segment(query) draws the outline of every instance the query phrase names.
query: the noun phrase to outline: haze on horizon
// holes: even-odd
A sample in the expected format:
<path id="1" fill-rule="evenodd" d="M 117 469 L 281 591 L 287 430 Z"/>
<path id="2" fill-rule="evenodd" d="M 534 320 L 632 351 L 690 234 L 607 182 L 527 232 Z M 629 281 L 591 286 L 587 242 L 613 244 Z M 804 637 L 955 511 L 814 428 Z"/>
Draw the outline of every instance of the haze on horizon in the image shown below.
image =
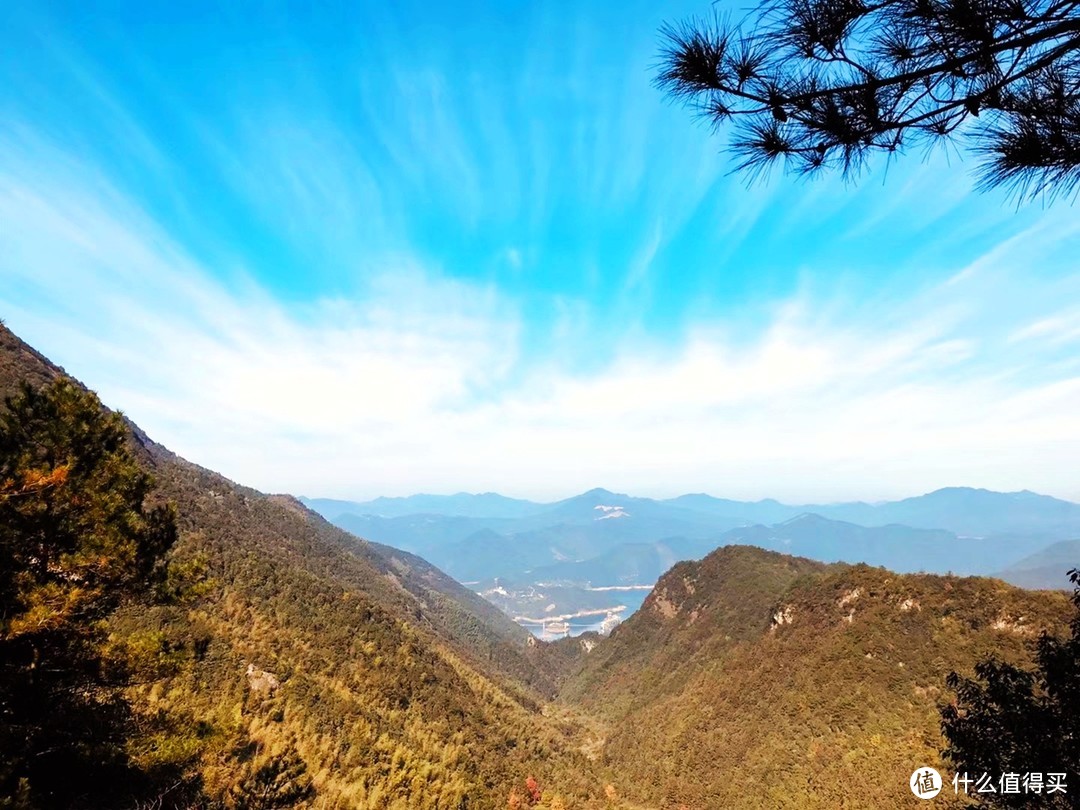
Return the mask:
<path id="1" fill-rule="evenodd" d="M 297 495 L 303 500 L 320 502 L 316 510 L 332 521 L 338 516 L 331 507 L 332 503 L 366 504 L 380 499 L 408 501 L 412 499 L 430 499 L 482 498 L 488 496 L 511 498 L 528 501 L 545 506 L 568 500 L 606 493 L 613 501 L 612 506 L 619 506 L 618 501 L 628 499 L 646 499 L 662 501 L 688 495 L 704 495 L 710 497 L 751 503 L 763 501 L 775 501 L 787 507 L 812 506 L 841 506 L 857 503 L 864 503 L 872 506 L 890 503 L 908 498 L 916 498 L 948 490 L 976 490 L 980 492 L 994 491 L 983 488 L 957 487 L 941 487 L 934 491 L 916 492 L 890 499 L 854 498 L 813 503 L 788 501 L 767 496 L 761 497 L 731 498 L 723 493 L 700 491 L 668 492 L 661 487 L 649 491 L 635 492 L 623 492 L 604 487 L 593 487 L 588 490 L 567 492 L 544 498 L 517 497 L 494 491 L 418 492 L 355 498 L 343 497 L 324 498 L 301 493 Z M 1014 495 L 1045 495 L 1027 489 L 997 494 Z M 454 514 L 435 509 L 430 511 L 441 514 Z M 427 509 L 415 509 L 414 514 L 422 514 Z M 1066 497 L 1058 500 L 1071 500 Z"/>
<path id="2" fill-rule="evenodd" d="M 1075 460 L 1080 454 L 1080 222 L 1072 205 L 1018 207 L 1001 193 L 973 193 L 973 167 L 945 154 L 882 166 L 857 186 L 779 177 L 749 189 L 728 174 L 718 141 L 649 85 L 660 23 L 700 12 L 700 3 L 603 3 L 573 8 L 354 4 L 334 11 L 252 14 L 240 3 L 191 21 L 190 9 L 10 3 L 0 14 L 0 316 L 12 329 L 182 456 L 262 490 L 351 499 L 468 490 L 550 501 L 600 486 L 634 495 L 665 497 L 691 492 L 793 503 L 900 499 L 950 485 L 1034 491 L 1080 502 Z"/>

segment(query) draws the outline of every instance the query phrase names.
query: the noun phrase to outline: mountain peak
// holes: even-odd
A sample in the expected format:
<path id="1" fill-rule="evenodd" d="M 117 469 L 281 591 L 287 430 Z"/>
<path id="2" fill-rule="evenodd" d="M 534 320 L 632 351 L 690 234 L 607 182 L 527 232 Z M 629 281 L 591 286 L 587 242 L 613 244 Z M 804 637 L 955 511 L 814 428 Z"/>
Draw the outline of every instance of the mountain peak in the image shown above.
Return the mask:
<path id="1" fill-rule="evenodd" d="M 577 497 L 628 497 L 603 488 L 598 487 L 590 490 Z"/>
<path id="2" fill-rule="evenodd" d="M 812 525 L 824 525 L 837 523 L 841 522 L 823 516 L 814 512 L 803 512 L 785 521 L 775 524 L 779 526 Z"/>
<path id="3" fill-rule="evenodd" d="M 597 487 L 589 490 L 578 495 L 569 497 L 558 503 L 567 504 L 578 504 L 582 503 L 597 504 L 614 504 L 620 500 L 625 501 L 634 500 L 638 500 L 624 493 L 618 493 L 601 487 Z"/>

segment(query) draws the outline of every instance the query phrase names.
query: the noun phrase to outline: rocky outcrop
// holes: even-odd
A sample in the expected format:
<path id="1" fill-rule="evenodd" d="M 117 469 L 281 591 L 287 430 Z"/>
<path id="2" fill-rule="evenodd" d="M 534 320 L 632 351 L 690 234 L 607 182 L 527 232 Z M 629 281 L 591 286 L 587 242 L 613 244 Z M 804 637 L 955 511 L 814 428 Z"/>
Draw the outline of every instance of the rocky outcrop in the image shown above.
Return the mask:
<path id="1" fill-rule="evenodd" d="M 271 696 L 275 694 L 280 687 L 280 683 L 277 677 L 271 673 L 256 668 L 254 664 L 249 663 L 246 672 L 249 690 L 254 694 L 261 694 L 267 696 Z"/>

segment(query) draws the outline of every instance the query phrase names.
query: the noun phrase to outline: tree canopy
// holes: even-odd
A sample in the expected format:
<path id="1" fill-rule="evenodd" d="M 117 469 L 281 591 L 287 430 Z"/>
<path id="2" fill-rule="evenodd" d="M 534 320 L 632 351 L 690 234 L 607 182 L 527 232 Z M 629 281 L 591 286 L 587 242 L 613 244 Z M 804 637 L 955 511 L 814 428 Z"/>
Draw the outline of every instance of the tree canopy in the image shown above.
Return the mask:
<path id="1" fill-rule="evenodd" d="M 942 709 L 942 730 L 949 744 L 944 753 L 959 771 L 974 779 L 988 772 L 995 780 L 1003 774 L 1065 773 L 1068 790 L 1040 796 L 1040 807 L 1074 808 L 1080 806 L 1076 791 L 1080 776 L 1080 685 L 1080 570 L 1070 572 L 1075 588 L 1072 601 L 1076 608 L 1068 637 L 1061 638 L 1045 633 L 1038 640 L 1034 671 L 990 658 L 977 665 L 974 680 L 952 673 L 947 680 L 956 698 Z M 977 797 L 981 804 L 999 807 L 1030 807 L 1031 795 L 1002 793 L 980 793 Z"/>
<path id="2" fill-rule="evenodd" d="M 120 791 L 137 783 L 124 749 L 132 721 L 121 688 L 130 680 L 119 657 L 110 656 L 106 620 L 123 603 L 146 597 L 165 574 L 164 556 L 176 539 L 174 513 L 168 505 L 148 505 L 151 480 L 137 465 L 127 446 L 127 430 L 120 416 L 106 412 L 96 397 L 63 379 L 39 390 L 25 385 L 0 414 L 0 806 L 91 807 L 118 800 Z"/>
<path id="3" fill-rule="evenodd" d="M 1080 17 L 1078 0 L 766 0 L 740 21 L 721 18 L 665 26 L 658 86 L 689 104 L 718 128 L 731 128 L 730 148 L 737 160 L 736 170 L 755 174 L 780 160 L 788 171 L 807 174 L 831 169 L 853 177 L 875 152 L 893 156 L 917 145 L 929 145 L 957 139 L 981 158 L 981 184 L 984 188 L 1004 185 L 1026 195 L 1070 193 L 1080 181 Z"/>

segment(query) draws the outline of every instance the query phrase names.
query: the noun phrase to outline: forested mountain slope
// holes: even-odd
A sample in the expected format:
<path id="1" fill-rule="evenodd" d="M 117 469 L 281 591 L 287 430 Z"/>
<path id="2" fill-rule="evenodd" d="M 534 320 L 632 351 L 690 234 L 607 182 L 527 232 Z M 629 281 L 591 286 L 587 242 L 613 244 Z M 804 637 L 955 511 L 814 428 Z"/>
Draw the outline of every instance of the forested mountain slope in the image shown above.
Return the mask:
<path id="1" fill-rule="evenodd" d="M 537 642 L 478 597 L 417 556 L 354 537 L 332 526 L 291 496 L 265 496 L 179 458 L 130 425 L 133 451 L 156 480 L 155 500 L 176 504 L 180 533 L 172 564 L 202 573 L 197 595 L 184 604 L 122 611 L 110 621 L 116 638 L 141 638 L 157 657 L 177 657 L 168 674 L 144 678 L 129 697 L 148 728 L 131 753 L 138 761 L 179 763 L 190 776 L 184 787 L 160 798 L 159 806 L 235 810 L 243 807 L 304 806 L 337 808 L 491 808 L 526 805 L 525 778 L 534 776 L 544 794 L 536 809 L 572 808 L 911 807 L 908 779 L 916 764 L 943 767 L 939 712 L 948 672 L 968 673 L 987 656 L 1024 662 L 1041 629 L 1061 630 L 1071 611 L 1066 593 L 1022 591 L 995 579 L 896 574 L 864 565 L 827 564 L 746 546 L 726 546 L 695 562 L 678 563 L 661 578 L 639 612 L 604 640 L 592 635 L 548 645 Z M 63 372 L 0 327 L 0 393 L 10 394 L 21 380 L 40 386 Z M 291 799 L 254 805 L 243 797 L 288 783 Z M 128 801 L 87 807 L 133 806 Z"/>
<path id="2" fill-rule="evenodd" d="M 1043 628 L 1061 629 L 1071 612 L 1065 593 L 1029 593 L 992 579 L 897 574 L 863 565 L 822 564 L 749 547 L 732 546 L 717 550 L 699 562 L 679 563 L 661 579 L 641 609 L 588 655 L 577 657 L 579 669 L 563 687 L 565 698 L 605 717 L 613 730 L 604 749 L 605 762 L 631 779 L 622 785 L 624 793 L 654 806 L 700 808 L 739 807 L 911 807 L 908 779 L 916 765 L 942 766 L 939 706 L 950 670 L 970 674 L 976 661 L 992 654 L 1004 659 L 1027 660 L 1029 645 Z"/>
<path id="3" fill-rule="evenodd" d="M 581 800 L 603 795 L 603 782 L 577 748 L 576 731 L 542 716 L 539 695 L 552 692 L 552 682 L 525 657 L 528 634 L 474 595 L 416 557 L 359 540 L 324 521 L 290 496 L 265 496 L 179 458 L 131 426 L 133 447 L 156 481 L 156 497 L 176 504 L 181 535 L 173 559 L 202 562 L 209 576 L 206 595 L 185 612 L 152 612 L 117 617 L 117 625 L 149 627 L 170 643 L 195 649 L 195 663 L 138 689 L 136 707 L 150 716 L 161 711 L 175 720 L 175 732 L 151 743 L 141 756 L 186 759 L 200 775 L 206 794 L 230 805 L 230 790 L 274 757 L 308 773 L 317 792 L 312 800 L 318 807 L 503 807 L 509 790 L 529 776 Z M 0 326 L 0 393 L 10 394 L 22 379 L 38 386 L 63 372 Z"/>

